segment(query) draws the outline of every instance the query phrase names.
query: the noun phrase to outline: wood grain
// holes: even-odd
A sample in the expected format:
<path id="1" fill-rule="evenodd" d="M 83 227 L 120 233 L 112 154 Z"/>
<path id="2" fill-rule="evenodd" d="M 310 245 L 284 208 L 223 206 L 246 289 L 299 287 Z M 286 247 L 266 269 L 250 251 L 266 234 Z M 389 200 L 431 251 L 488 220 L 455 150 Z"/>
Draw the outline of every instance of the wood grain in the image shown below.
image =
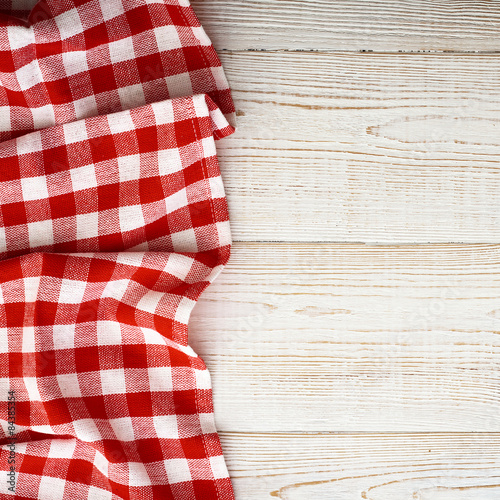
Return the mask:
<path id="1" fill-rule="evenodd" d="M 205 29 L 218 50 L 246 50 L 250 49 L 269 50 L 309 50 L 332 51 L 345 50 L 360 51 L 500 51 L 500 1 L 426 0 L 411 2 L 400 0 L 334 0 L 305 1 L 289 0 L 193 0 L 193 5 Z"/>
<path id="2" fill-rule="evenodd" d="M 500 58 L 492 55 L 429 55 L 262 53 L 226 53 L 222 59 L 233 88 L 239 117 L 237 134 L 219 142 L 219 151 L 231 211 L 233 234 L 235 241 L 313 241 L 386 243 L 500 242 L 500 122 L 498 116 L 500 105 Z"/>
<path id="3" fill-rule="evenodd" d="M 500 431 L 500 334 L 500 246 L 472 245 L 369 246 L 362 245 L 240 243 L 235 245 L 229 266 L 205 293 L 195 309 L 190 323 L 191 343 L 207 364 L 212 374 L 218 428 L 224 431 L 252 432 L 325 431 Z"/>
<path id="4" fill-rule="evenodd" d="M 385 1 L 193 0 L 195 9 L 219 52 L 234 91 L 239 118 L 238 132 L 218 145 L 230 206 L 235 245 L 229 266 L 196 306 L 190 326 L 191 344 L 204 358 L 213 376 L 217 424 L 238 500 L 280 499 L 285 500 L 492 500 L 500 497 L 500 335 L 500 222 L 499 218 L 500 96 L 500 1 Z"/>
<path id="5" fill-rule="evenodd" d="M 347 434 L 253 434 L 223 433 L 222 441 L 238 500 L 280 500 L 411 500 L 492 500 L 500 498 L 500 434 L 494 434 Z"/>

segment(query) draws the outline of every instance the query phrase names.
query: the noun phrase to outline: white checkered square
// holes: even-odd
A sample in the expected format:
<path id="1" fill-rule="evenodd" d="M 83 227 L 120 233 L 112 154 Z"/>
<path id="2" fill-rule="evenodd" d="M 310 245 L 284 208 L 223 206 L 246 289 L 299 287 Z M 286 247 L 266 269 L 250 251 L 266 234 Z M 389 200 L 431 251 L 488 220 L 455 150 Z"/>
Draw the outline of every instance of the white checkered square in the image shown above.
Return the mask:
<path id="1" fill-rule="evenodd" d="M 38 493 L 38 498 L 50 498 L 50 500 L 64 500 L 64 493 L 66 482 L 64 479 L 55 477 L 47 476 L 42 476 L 40 480 L 39 488 Z"/>
<path id="2" fill-rule="evenodd" d="M 226 222 L 218 222 L 216 223 L 216 227 L 218 235 L 219 245 L 222 246 L 230 245 L 232 242 L 230 230 L 230 226 L 229 221 L 224 221 Z"/>
<path id="3" fill-rule="evenodd" d="M 101 439 L 101 435 L 97 426 L 94 420 L 87 418 L 73 421 L 73 425 L 76 437 L 81 440 L 85 442 L 92 442 L 97 441 Z"/>
<path id="4" fill-rule="evenodd" d="M 97 182 L 95 170 L 95 166 L 91 164 L 92 165 L 86 165 L 78 168 L 74 168 L 70 169 L 70 173 L 73 187 L 73 190 L 76 191 L 88 189 L 92 188 L 97 187 Z"/>
<path id="5" fill-rule="evenodd" d="M 120 301 L 125 294 L 129 286 L 129 280 L 125 279 L 119 280 L 114 280 L 107 283 L 105 288 L 101 296 L 103 298 L 113 298 Z"/>
<path id="6" fill-rule="evenodd" d="M 164 343 L 164 337 L 157 331 L 150 328 L 142 328 L 141 331 L 143 332 L 144 336 L 144 343 L 148 345 L 163 345 Z"/>
<path id="7" fill-rule="evenodd" d="M 109 370 L 100 370 L 102 394 L 106 395 L 109 394 L 123 394 L 127 393 L 126 386 L 125 374 L 123 369 L 113 369 Z"/>
<path id="8" fill-rule="evenodd" d="M 78 121 L 69 123 L 63 125 L 64 135 L 66 144 L 71 144 L 83 141 L 87 139 L 87 131 L 86 126 L 84 121 Z"/>
<path id="9" fill-rule="evenodd" d="M 135 252 L 126 251 L 128 252 L 119 252 L 116 258 L 116 263 L 125 265 L 130 266 L 139 267 L 143 267 L 143 259 L 147 254 L 144 252 L 139 252 L 133 251 Z"/>
<path id="10" fill-rule="evenodd" d="M 0 253 L 6 252 L 7 250 L 7 245 L 5 228 L 4 227 L 0 227 Z"/>
<path id="11" fill-rule="evenodd" d="M 176 75 L 170 76 L 165 78 L 169 92 L 169 95 L 173 98 L 182 96 L 187 94 L 193 94 L 191 75 L 187 72 Z"/>
<path id="12" fill-rule="evenodd" d="M 124 418 L 114 418 L 109 420 L 109 423 L 113 430 L 118 440 L 126 442 L 134 441 L 135 439 L 133 426 L 131 417 L 126 417 Z"/>
<path id="13" fill-rule="evenodd" d="M 211 193 L 212 198 L 216 199 L 217 198 L 225 198 L 225 192 L 223 184 L 221 177 L 216 177 L 214 178 L 209 178 L 209 182 Z"/>
<path id="14" fill-rule="evenodd" d="M 92 213 L 82 214 L 78 214 L 76 217 L 76 227 L 77 231 L 76 235 L 77 239 L 82 239 L 95 237 L 99 234 L 98 230 L 99 214 L 97 211 Z"/>
<path id="15" fill-rule="evenodd" d="M 38 384 L 38 379 L 34 377 L 24 377 L 23 382 L 25 386 L 30 401 L 41 401 L 42 399 L 40 395 Z"/>
<path id="16" fill-rule="evenodd" d="M 206 390 L 212 389 L 211 388 L 211 382 L 209 372 L 206 370 L 194 370 L 196 385 L 197 389 Z"/>
<path id="17" fill-rule="evenodd" d="M 173 50 L 182 48 L 182 44 L 179 37 L 178 32 L 176 27 L 172 25 L 166 25 L 154 29 L 154 32 L 159 51 L 161 52 Z"/>
<path id="18" fill-rule="evenodd" d="M 7 351 L 9 347 L 9 330 L 6 328 L 0 328 L 0 350 L 3 352 L 7 352 Z"/>
<path id="19" fill-rule="evenodd" d="M 121 0 L 99 0 L 99 4 L 102 14 L 104 21 L 107 21 L 116 17 L 124 13 L 123 4 Z"/>
<path id="20" fill-rule="evenodd" d="M 55 350 L 69 349 L 73 349 L 75 346 L 75 325 L 53 325 L 53 342 Z"/>
<path id="21" fill-rule="evenodd" d="M 54 18 L 62 41 L 72 37 L 77 34 L 83 32 L 83 27 L 80 18 L 79 14 L 78 9 L 74 8 Z"/>
<path id="22" fill-rule="evenodd" d="M 84 281 L 62 279 L 60 292 L 59 297 L 59 302 L 67 304 L 79 304 L 83 302 L 85 292 L 87 283 Z"/>
<path id="23" fill-rule="evenodd" d="M 188 256 L 176 253 L 171 253 L 168 257 L 168 263 L 167 272 L 178 278 L 185 281 L 194 263 L 194 259 Z"/>
<path id="24" fill-rule="evenodd" d="M 147 292 L 139 301 L 137 305 L 137 308 L 144 311 L 154 314 L 158 305 L 161 300 L 165 296 L 164 293 L 152 291 Z"/>
<path id="25" fill-rule="evenodd" d="M 131 37 L 127 37 L 110 43 L 109 46 L 109 52 L 111 59 L 111 63 L 117 63 L 129 60 L 134 58 L 134 47 L 133 42 Z"/>
<path id="26" fill-rule="evenodd" d="M 46 177 L 28 177 L 26 178 L 22 178 L 21 182 L 23 197 L 25 201 L 34 200 L 38 200 L 43 199 L 49 197 L 46 180 Z"/>
<path id="27" fill-rule="evenodd" d="M 183 297 L 180 302 L 175 314 L 175 320 L 181 323 L 187 324 L 191 313 L 194 306 L 195 306 L 196 302 L 186 297 Z"/>
<path id="28" fill-rule="evenodd" d="M 175 252 L 197 252 L 198 248 L 196 236 L 194 229 L 190 228 L 180 232 L 172 233 L 171 237 L 172 239 L 172 244 Z"/>
<path id="29" fill-rule="evenodd" d="M 27 224 L 30 244 L 32 248 L 39 246 L 51 245 L 54 243 L 53 228 L 51 220 L 44 220 L 46 221 L 35 222 Z"/>
<path id="30" fill-rule="evenodd" d="M 200 45 L 205 46 L 210 46 L 211 42 L 205 31 L 200 25 L 199 27 L 193 27 L 192 30 L 193 34 L 195 37 L 200 43 Z"/>
<path id="31" fill-rule="evenodd" d="M 31 108 L 33 123 L 35 129 L 41 129 L 50 127 L 56 124 L 54 109 L 51 105 L 46 105 L 38 107 L 34 108 Z"/>
<path id="32" fill-rule="evenodd" d="M 202 143 L 203 151 L 204 156 L 208 158 L 211 157 L 215 157 L 216 155 L 216 148 L 214 139 L 211 136 L 210 138 L 206 138 L 202 139 Z"/>
<path id="33" fill-rule="evenodd" d="M 31 428 L 34 432 L 46 434 L 50 435 L 54 434 L 54 430 L 52 429 L 50 425 L 32 425 Z"/>
<path id="34" fill-rule="evenodd" d="M 108 474 L 108 469 L 109 463 L 105 456 L 98 451 L 96 449 L 96 452 L 93 463 L 96 469 L 100 471 L 103 475 L 107 476 Z M 95 497 L 91 497 L 89 498 L 93 498 Z"/>
<path id="35" fill-rule="evenodd" d="M 25 353 L 35 352 L 35 328 L 32 326 L 27 326 L 23 328 L 22 337 L 22 352 Z"/>
<path id="36" fill-rule="evenodd" d="M 76 373 L 68 373 L 64 374 L 57 374 L 56 377 L 59 388 L 64 398 L 81 398 L 82 396 L 79 383 L 78 376 Z"/>
<path id="37" fill-rule="evenodd" d="M 122 109 L 129 109 L 141 106 L 143 106 L 146 102 L 144 91 L 142 84 L 136 84 L 134 85 L 127 86 L 118 89 L 118 92 Z"/>
<path id="38" fill-rule="evenodd" d="M 186 459 L 171 459 L 165 461 L 165 466 L 167 473 L 169 483 L 173 484 L 177 483 L 190 481 L 192 479 L 188 463 Z"/>
<path id="39" fill-rule="evenodd" d="M 73 101 L 73 105 L 75 110 L 75 114 L 77 119 L 81 119 L 90 116 L 95 116 L 98 112 L 98 108 L 95 96 L 92 95 Z"/>
<path id="40" fill-rule="evenodd" d="M 38 152 L 43 150 L 40 132 L 34 132 L 22 137 L 16 142 L 17 150 L 17 154 L 21 156 L 22 155 Z"/>
<path id="41" fill-rule="evenodd" d="M 172 100 L 164 101 L 158 103 L 154 103 L 152 106 L 155 116 L 155 120 L 157 125 L 161 125 L 170 124 L 174 123 L 174 113 L 172 104 Z"/>
<path id="42" fill-rule="evenodd" d="M 90 486 L 88 490 L 88 499 L 97 500 L 113 500 L 114 498 L 114 494 L 110 491 L 105 490 L 94 486 Z"/>
<path id="43" fill-rule="evenodd" d="M 177 415 L 161 415 L 159 416 L 153 416 L 153 420 L 156 432 L 158 437 L 166 439 L 179 439 L 179 432 L 177 422 Z"/>
<path id="44" fill-rule="evenodd" d="M 43 83 L 43 80 L 38 62 L 35 60 L 30 63 L 23 66 L 19 68 L 16 72 L 16 77 L 19 83 L 21 90 L 24 91 L 31 88 L 38 84 Z"/>
<path id="45" fill-rule="evenodd" d="M 188 206 L 187 194 L 185 189 L 182 189 L 165 199 L 167 213 L 173 212 L 181 208 Z"/>
<path id="46" fill-rule="evenodd" d="M 0 394 L 7 395 L 7 396 L 3 396 L 8 400 L 8 391 L 11 389 L 11 379 L 8 377 L 0 377 Z M 8 420 L 4 419 L 0 421 L 0 427 L 5 431 L 3 432 L 7 433 L 7 421 Z M 0 348 L 3 348 L 3 342 L 0 336 Z M 0 334 L 1 336 L 1 331 Z"/>
<path id="47" fill-rule="evenodd" d="M 11 107 L 9 106 L 0 106 L 0 130 L 9 130 L 11 125 Z"/>
<path id="48" fill-rule="evenodd" d="M 161 150 L 158 153 L 158 163 L 159 171 L 160 175 L 165 175 L 181 171 L 183 167 L 180 152 L 178 148 L 173 149 L 169 149 Z"/>
<path id="49" fill-rule="evenodd" d="M 120 182 L 124 182 L 132 180 L 136 180 L 140 178 L 141 173 L 140 164 L 141 162 L 140 155 L 130 155 L 116 158 L 118 162 L 119 176 Z"/>
<path id="50" fill-rule="evenodd" d="M 65 71 L 68 76 L 72 76 L 89 70 L 87 56 L 87 51 L 80 51 L 76 50 L 76 51 L 63 52 L 62 55 Z"/>
<path id="51" fill-rule="evenodd" d="M 130 231 L 144 226 L 144 221 L 143 210 L 142 205 L 133 205 L 129 206 L 123 206 L 119 208 L 120 228 L 122 232 Z"/>
<path id="52" fill-rule="evenodd" d="M 48 458 L 70 458 L 72 457 L 76 447 L 76 439 L 53 439 L 50 444 L 50 449 L 48 453 Z"/>
<path id="53" fill-rule="evenodd" d="M 203 434 L 212 434 L 216 432 L 216 429 L 214 415 L 213 413 L 200 413 L 199 415 L 199 419 Z"/>
<path id="54" fill-rule="evenodd" d="M 110 321 L 97 321 L 97 339 L 98 345 L 120 345 L 122 342 L 121 326 L 118 322 Z"/>
<path id="55" fill-rule="evenodd" d="M 193 97 L 193 105 L 195 112 L 196 116 L 200 118 L 204 117 L 208 117 L 211 114 L 207 106 L 206 100 L 203 95 L 198 95 Z"/>
<path id="56" fill-rule="evenodd" d="M 223 456 L 221 455 L 209 457 L 209 459 L 214 477 L 216 479 L 222 479 L 227 477 L 228 475 L 227 467 Z"/>
<path id="57" fill-rule="evenodd" d="M 119 113 L 114 113 L 107 116 L 107 120 L 111 134 L 116 134 L 128 131 L 133 131 L 135 127 L 131 116 L 129 112 L 123 112 Z"/>
<path id="58" fill-rule="evenodd" d="M 173 387 L 172 376 L 172 368 L 167 366 L 162 367 L 152 367 L 148 368 L 148 373 L 151 392 L 167 392 L 172 391 Z"/>
<path id="59" fill-rule="evenodd" d="M 129 468 L 130 486 L 135 487 L 139 487 L 144 486 L 152 484 L 151 483 L 148 473 L 143 463 L 137 462 L 129 462 Z"/>
<path id="60" fill-rule="evenodd" d="M 28 30 L 22 26 L 7 26 L 8 43 L 9 43 L 10 50 L 14 51 L 28 46 L 35 43 L 35 39 L 34 34 L 32 30 Z"/>
<path id="61" fill-rule="evenodd" d="M 23 279 L 24 291 L 24 297 L 26 303 L 31 303 L 37 300 L 40 288 L 40 283 L 41 279 L 40 276 L 34 276 L 30 277 L 26 277 Z"/>

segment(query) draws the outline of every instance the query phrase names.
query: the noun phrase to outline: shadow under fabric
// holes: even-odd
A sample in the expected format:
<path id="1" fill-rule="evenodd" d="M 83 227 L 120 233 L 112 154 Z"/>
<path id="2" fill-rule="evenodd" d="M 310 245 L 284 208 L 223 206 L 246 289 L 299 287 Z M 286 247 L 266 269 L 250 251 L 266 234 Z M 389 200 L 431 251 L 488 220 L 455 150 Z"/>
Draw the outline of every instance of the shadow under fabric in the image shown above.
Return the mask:
<path id="1" fill-rule="evenodd" d="M 0 498 L 55 500 L 175 499 L 204 500 L 233 500 L 234 496 L 214 422 L 210 376 L 204 364 L 188 345 L 187 325 L 191 311 L 203 290 L 216 278 L 229 258 L 231 241 L 227 206 L 214 141 L 233 132 L 234 107 L 219 62 L 186 1 L 93 0 L 69 2 L 38 2 L 28 16 L 39 20 L 29 27 L 10 15 L 0 18 L 0 105 L 10 113 L 0 118 L 0 234 Z M 141 50 L 161 59 L 153 79 L 144 77 Z M 114 89 L 104 90 L 91 66 L 113 73 Z M 15 396 L 15 435 L 8 428 L 9 393 Z M 138 43 L 139 26 L 156 40 L 155 50 Z M 107 33 L 108 40 L 90 48 L 84 44 L 98 39 L 86 32 L 100 26 L 96 33 Z M 127 71 L 114 67 L 134 47 Z M 10 444 L 15 443 L 14 476 L 9 475 Z M 78 105 L 73 94 L 86 86 L 88 95 Z M 30 77 L 24 66 L 39 69 Z M 169 30 L 154 28 L 158 22 Z M 138 21 L 131 35 L 132 20 Z"/>

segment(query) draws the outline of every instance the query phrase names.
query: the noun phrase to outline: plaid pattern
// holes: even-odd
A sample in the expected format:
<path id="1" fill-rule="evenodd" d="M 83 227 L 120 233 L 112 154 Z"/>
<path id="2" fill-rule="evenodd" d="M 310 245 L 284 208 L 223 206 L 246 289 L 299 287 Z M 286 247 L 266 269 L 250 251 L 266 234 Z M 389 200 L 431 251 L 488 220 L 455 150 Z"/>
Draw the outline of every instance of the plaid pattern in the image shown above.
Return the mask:
<path id="1" fill-rule="evenodd" d="M 0 0 L 0 140 L 6 140 L 35 130 L 92 116 L 111 113 L 159 101 L 197 94 L 208 94 L 233 124 L 234 108 L 227 82 L 219 59 L 187 0 L 40 0 L 30 12 L 24 12 L 28 19 L 25 23 L 9 14 L 19 15 L 33 4 L 33 0 Z M 221 135 L 229 133 L 230 129 L 220 131 Z"/>
<path id="2" fill-rule="evenodd" d="M 173 499 L 230 500 L 234 498 L 214 423 L 210 377 L 203 362 L 187 344 L 187 322 L 199 295 L 218 274 L 229 257 L 230 237 L 227 206 L 216 155 L 214 137 L 233 130 L 209 96 L 198 95 L 151 104 L 105 116 L 98 116 L 42 130 L 0 144 L 0 366 L 0 498 L 55 500 Z M 9 412 L 9 394 L 15 398 L 15 494 L 8 489 L 11 433 L 6 417 Z"/>

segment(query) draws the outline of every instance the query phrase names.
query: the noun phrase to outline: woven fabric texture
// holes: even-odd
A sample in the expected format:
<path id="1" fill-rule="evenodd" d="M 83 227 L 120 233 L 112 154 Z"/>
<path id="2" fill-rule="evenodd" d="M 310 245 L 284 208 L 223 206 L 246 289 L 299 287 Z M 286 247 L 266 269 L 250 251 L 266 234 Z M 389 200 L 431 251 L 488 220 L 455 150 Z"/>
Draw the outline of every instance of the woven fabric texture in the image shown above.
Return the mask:
<path id="1" fill-rule="evenodd" d="M 0 499 L 80 500 L 161 499 L 184 500 L 234 500 L 234 495 L 215 426 L 210 375 L 205 365 L 188 344 L 188 319 L 201 293 L 219 274 L 229 258 L 231 242 L 228 209 L 216 153 L 216 141 L 234 132 L 234 105 L 219 59 L 186 0 L 41 0 L 0 1 Z"/>
<path id="2" fill-rule="evenodd" d="M 10 14 L 17 12 L 10 2 L 0 7 L 0 140 L 8 139 L 30 131 L 100 114 L 106 114 L 172 98 L 201 94 L 208 94 L 233 124 L 234 108 L 229 89 L 219 58 L 188 2 L 184 0 L 41 0 L 31 9 L 26 22 Z"/>
<path id="3" fill-rule="evenodd" d="M 215 151 L 214 124 L 225 122 L 221 111 L 212 111 L 209 98 L 202 95 L 156 103 L 127 111 L 46 129 L 0 144 L 1 186 L 1 224 L 2 259 L 0 268 L 0 400 L 7 416 L 8 392 L 14 390 L 17 469 L 16 498 L 61 499 L 169 498 L 232 499 L 231 487 L 214 424 L 210 378 L 203 362 L 187 345 L 187 322 L 199 295 L 218 274 L 229 257 L 230 237 L 227 206 Z M 0 452 L 0 470 L 8 471 L 9 446 L 4 444 Z M 8 494 L 8 481 L 0 481 L 0 492 Z M 9 442 L 8 430 L 4 428 L 3 443 Z"/>

